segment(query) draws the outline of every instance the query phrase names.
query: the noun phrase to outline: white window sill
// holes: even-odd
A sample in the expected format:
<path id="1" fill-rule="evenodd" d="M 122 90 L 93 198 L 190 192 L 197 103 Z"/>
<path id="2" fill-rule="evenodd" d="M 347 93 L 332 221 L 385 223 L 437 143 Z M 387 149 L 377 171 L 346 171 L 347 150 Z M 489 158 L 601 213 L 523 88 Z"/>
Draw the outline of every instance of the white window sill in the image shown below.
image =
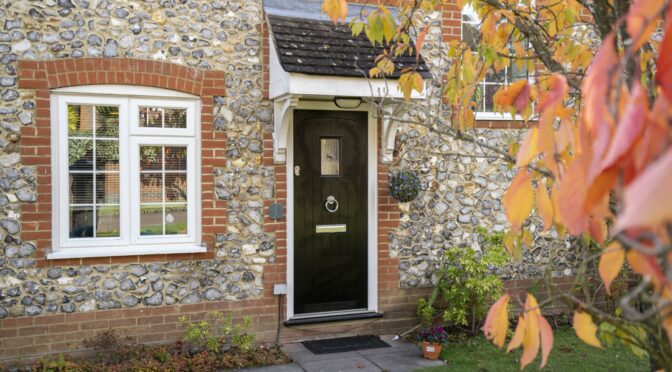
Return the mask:
<path id="1" fill-rule="evenodd" d="M 143 246 L 121 247 L 103 247 L 81 248 L 63 248 L 47 253 L 46 258 L 51 259 L 89 258 L 94 257 L 104 257 L 127 256 L 144 255 L 167 254 L 202 253 L 207 252 L 207 247 L 198 245 L 183 245 L 170 247 L 162 246 Z"/>
<path id="2" fill-rule="evenodd" d="M 524 121 L 523 117 L 519 115 L 512 116 L 512 115 L 507 113 L 485 112 L 475 112 L 475 120 L 478 121 L 490 120 L 491 121 Z"/>

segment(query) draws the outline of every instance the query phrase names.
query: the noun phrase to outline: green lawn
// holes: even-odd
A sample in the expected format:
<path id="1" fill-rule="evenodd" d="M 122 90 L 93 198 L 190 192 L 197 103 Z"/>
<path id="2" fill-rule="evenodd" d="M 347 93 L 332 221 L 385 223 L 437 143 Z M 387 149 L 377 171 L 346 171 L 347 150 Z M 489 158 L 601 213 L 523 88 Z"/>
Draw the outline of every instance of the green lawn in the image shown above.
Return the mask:
<path id="1" fill-rule="evenodd" d="M 637 358 L 627 349 L 619 344 L 606 349 L 598 349 L 587 345 L 578 340 L 572 329 L 563 329 L 556 332 L 554 346 L 544 371 L 574 372 L 579 371 L 650 371 L 648 359 Z M 455 341 L 444 344 L 441 354 L 441 358 L 447 361 L 446 366 L 429 368 L 420 371 L 427 372 L 450 371 L 497 371 L 509 371 L 513 372 L 520 371 L 520 357 L 522 353 L 519 349 L 508 354 L 503 350 L 499 350 L 481 335 L 460 342 Z M 536 361 L 527 367 L 525 371 L 538 371 L 540 356 Z"/>

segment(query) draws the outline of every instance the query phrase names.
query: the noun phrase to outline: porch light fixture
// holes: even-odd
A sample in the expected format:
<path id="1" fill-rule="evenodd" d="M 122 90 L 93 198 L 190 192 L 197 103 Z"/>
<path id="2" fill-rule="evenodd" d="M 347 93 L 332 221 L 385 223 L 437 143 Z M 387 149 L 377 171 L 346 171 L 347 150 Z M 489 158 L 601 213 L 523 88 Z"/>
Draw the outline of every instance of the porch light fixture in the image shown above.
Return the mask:
<path id="1" fill-rule="evenodd" d="M 333 101 L 336 106 L 342 109 L 354 109 L 359 107 L 362 103 L 362 98 L 358 97 L 340 97 L 336 96 Z"/>

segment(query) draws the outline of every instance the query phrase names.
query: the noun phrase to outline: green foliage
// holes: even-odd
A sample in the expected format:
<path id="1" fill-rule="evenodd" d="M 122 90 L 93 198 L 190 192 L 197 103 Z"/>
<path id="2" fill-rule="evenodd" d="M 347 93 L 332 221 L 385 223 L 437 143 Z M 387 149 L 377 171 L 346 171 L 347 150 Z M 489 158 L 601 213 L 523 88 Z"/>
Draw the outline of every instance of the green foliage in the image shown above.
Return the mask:
<path id="1" fill-rule="evenodd" d="M 251 325 L 251 318 L 245 317 L 242 322 L 234 323 L 231 314 L 224 315 L 222 312 L 212 312 L 208 314 L 209 320 L 205 320 L 192 322 L 185 316 L 179 318 L 180 323 L 186 327 L 186 331 L 183 340 L 188 343 L 199 349 L 203 349 L 216 354 L 220 354 L 232 346 L 244 351 L 249 351 L 254 349 L 255 336 L 247 331 Z"/>
<path id="2" fill-rule="evenodd" d="M 421 299 L 418 304 L 417 313 L 423 323 L 427 324 L 431 323 L 436 313 L 434 305 L 439 293 L 445 305 L 445 309 L 441 315 L 444 321 L 457 326 L 467 326 L 472 334 L 476 333 L 478 326 L 486 315 L 488 305 L 495 301 L 503 292 L 501 279 L 494 273 L 495 269 L 502 266 L 508 258 L 502 247 L 502 234 L 489 234 L 483 229 L 476 229 L 482 238 L 483 253 L 467 248 L 452 247 L 446 250 L 441 262 L 441 266 L 435 273 L 438 281 L 429 300 Z"/>
<path id="3" fill-rule="evenodd" d="M 37 371 L 46 372 L 64 372 L 72 370 L 73 364 L 72 362 L 66 360 L 63 354 L 61 352 L 56 359 L 51 359 L 47 357 L 40 358 L 38 367 L 36 369 Z"/>

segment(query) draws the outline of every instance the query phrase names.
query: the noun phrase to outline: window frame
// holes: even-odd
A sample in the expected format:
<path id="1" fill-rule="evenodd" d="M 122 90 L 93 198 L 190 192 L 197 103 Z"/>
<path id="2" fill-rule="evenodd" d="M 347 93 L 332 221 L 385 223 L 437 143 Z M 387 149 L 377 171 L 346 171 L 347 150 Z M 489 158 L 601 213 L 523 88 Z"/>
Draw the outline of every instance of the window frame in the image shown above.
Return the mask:
<path id="1" fill-rule="evenodd" d="M 207 252 L 201 242 L 200 127 L 200 97 L 164 89 L 129 86 L 82 86 L 58 89 L 51 91 L 51 147 L 52 197 L 56 198 L 52 203 L 52 247 L 46 259 L 80 258 L 135 255 Z M 109 238 L 70 238 L 69 198 L 68 129 L 67 105 L 119 106 L 119 237 Z M 146 143 L 152 145 L 183 145 L 187 147 L 187 235 L 140 237 L 140 197 L 139 146 Z M 139 128 L 138 107 L 149 106 L 187 108 L 187 128 Z"/>
<path id="2" fill-rule="evenodd" d="M 489 120 L 494 121 L 523 121 L 524 119 L 519 113 L 514 116 L 509 113 L 502 113 L 494 111 L 474 111 L 475 119 L 478 121 L 485 121 Z M 480 18 L 473 7 L 469 4 L 465 4 L 460 13 L 460 41 L 464 41 L 464 24 L 478 25 L 480 33 Z M 504 72 L 505 82 L 501 83 L 489 82 L 484 79 L 477 83 L 482 87 L 483 95 L 483 100 L 485 103 L 485 87 L 489 85 L 502 86 L 510 84 L 508 80 L 507 71 L 509 67 L 507 65 Z M 475 21 L 465 21 L 464 18 L 465 14 Z M 533 80 L 528 71 L 528 75 L 527 80 L 532 84 Z"/>

